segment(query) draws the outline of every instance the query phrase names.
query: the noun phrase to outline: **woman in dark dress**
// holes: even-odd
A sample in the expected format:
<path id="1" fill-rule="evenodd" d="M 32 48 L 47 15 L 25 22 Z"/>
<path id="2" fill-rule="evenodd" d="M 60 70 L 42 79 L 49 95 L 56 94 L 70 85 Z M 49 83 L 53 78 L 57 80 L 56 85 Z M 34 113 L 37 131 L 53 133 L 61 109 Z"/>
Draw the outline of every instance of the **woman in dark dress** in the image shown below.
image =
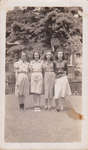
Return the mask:
<path id="1" fill-rule="evenodd" d="M 55 84 L 55 96 L 56 110 L 58 111 L 63 110 L 63 105 L 64 101 L 67 96 L 71 96 L 71 91 L 68 80 L 66 72 L 66 61 L 63 60 L 63 52 L 61 51 L 60 50 L 57 54 L 57 61 L 55 61 L 55 71 L 56 75 Z"/>

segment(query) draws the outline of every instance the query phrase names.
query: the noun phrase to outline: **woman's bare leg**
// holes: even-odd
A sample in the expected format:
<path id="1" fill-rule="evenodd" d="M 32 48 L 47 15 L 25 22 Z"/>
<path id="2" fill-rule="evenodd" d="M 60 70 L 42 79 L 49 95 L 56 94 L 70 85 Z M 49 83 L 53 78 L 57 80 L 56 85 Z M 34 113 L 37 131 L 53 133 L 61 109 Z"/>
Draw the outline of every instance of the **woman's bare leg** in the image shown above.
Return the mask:
<path id="1" fill-rule="evenodd" d="M 65 100 L 67 101 L 65 101 L 67 106 L 68 106 L 69 109 L 72 109 L 73 107 L 70 100 L 71 98 L 71 96 L 67 96 Z"/>
<path id="2" fill-rule="evenodd" d="M 56 111 L 58 108 L 58 103 L 59 105 L 58 99 L 55 99 Z"/>
<path id="3" fill-rule="evenodd" d="M 39 108 L 40 106 L 40 95 L 37 95 L 37 104 Z"/>
<path id="4" fill-rule="evenodd" d="M 62 110 L 63 110 L 64 101 L 64 97 L 61 97 L 59 100 L 59 109 Z"/>
<path id="5" fill-rule="evenodd" d="M 34 107 L 40 107 L 40 95 L 36 94 L 34 96 L 33 94 L 33 99 Z"/>
<path id="6" fill-rule="evenodd" d="M 51 109 L 52 107 L 52 98 L 48 99 L 48 109 Z"/>
<path id="7" fill-rule="evenodd" d="M 33 99 L 34 109 L 37 105 L 37 101 L 36 97 L 37 99 L 36 95 L 37 94 L 33 95 Z"/>
<path id="8" fill-rule="evenodd" d="M 45 109 L 48 109 L 48 99 L 45 99 Z"/>

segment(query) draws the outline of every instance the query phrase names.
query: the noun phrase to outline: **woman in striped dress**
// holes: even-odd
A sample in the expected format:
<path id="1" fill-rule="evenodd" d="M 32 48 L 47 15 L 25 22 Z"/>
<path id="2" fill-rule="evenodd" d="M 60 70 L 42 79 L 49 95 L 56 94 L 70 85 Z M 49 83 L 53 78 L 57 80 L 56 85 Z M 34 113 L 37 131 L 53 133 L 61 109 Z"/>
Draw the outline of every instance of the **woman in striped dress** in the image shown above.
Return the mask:
<path id="1" fill-rule="evenodd" d="M 52 107 L 52 102 L 54 94 L 54 88 L 55 78 L 54 67 L 54 63 L 53 63 L 51 51 L 48 51 L 45 56 L 45 60 L 43 64 L 44 72 L 44 87 L 45 91 L 44 89 L 45 95 L 45 109 L 49 109 L 49 111 Z"/>
<path id="2" fill-rule="evenodd" d="M 15 91 L 16 96 L 18 97 L 20 109 L 24 110 L 24 107 L 25 99 L 29 94 L 29 80 L 28 76 L 29 68 L 29 64 L 26 60 L 26 54 L 27 53 L 23 52 L 21 54 L 21 59 L 18 61 L 14 63 L 14 68 L 16 80 Z"/>

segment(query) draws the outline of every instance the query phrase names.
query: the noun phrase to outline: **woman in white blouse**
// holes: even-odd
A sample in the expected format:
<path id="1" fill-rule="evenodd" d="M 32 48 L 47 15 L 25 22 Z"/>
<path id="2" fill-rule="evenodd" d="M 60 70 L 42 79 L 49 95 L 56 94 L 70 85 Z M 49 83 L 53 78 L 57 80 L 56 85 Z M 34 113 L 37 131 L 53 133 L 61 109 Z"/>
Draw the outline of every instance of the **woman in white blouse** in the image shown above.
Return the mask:
<path id="1" fill-rule="evenodd" d="M 29 64 L 26 59 L 26 53 L 24 52 L 21 53 L 21 59 L 20 57 L 19 61 L 15 62 L 14 65 L 15 75 L 16 79 L 15 92 L 16 96 L 18 97 L 20 109 L 23 110 L 24 110 L 24 102 L 27 95 L 28 97 L 29 93 L 29 80 L 28 76 L 29 68 Z"/>

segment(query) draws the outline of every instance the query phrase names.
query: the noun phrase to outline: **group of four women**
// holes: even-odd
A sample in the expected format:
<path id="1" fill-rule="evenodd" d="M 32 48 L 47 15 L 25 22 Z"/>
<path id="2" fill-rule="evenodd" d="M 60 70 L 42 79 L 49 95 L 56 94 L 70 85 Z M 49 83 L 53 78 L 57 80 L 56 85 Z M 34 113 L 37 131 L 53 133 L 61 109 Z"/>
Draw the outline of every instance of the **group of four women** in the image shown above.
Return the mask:
<path id="1" fill-rule="evenodd" d="M 40 104 L 41 99 L 41 95 L 44 94 L 45 102 L 45 107 L 44 105 L 45 110 L 49 109 L 50 111 L 52 108 L 52 103 L 54 99 L 55 101 L 55 107 L 57 111 L 63 110 L 63 106 L 64 98 L 71 95 L 71 91 L 67 77 L 66 68 L 66 62 L 63 58 L 63 52 L 59 51 L 58 53 L 57 51 L 57 58 L 56 60 L 52 60 L 52 55 L 51 51 L 47 51 L 45 55 L 45 59 L 43 60 L 40 59 L 40 56 L 38 52 L 36 50 L 33 55 L 33 60 L 32 60 L 29 62 L 27 62 L 26 57 L 26 53 L 24 52 L 21 53 L 21 57 L 18 61 L 14 63 L 14 68 L 15 72 L 16 80 L 15 92 L 19 100 L 19 105 L 22 110 L 24 109 L 24 102 L 26 97 L 30 94 L 34 95 L 33 96 L 34 111 L 36 108 L 41 109 Z"/>

